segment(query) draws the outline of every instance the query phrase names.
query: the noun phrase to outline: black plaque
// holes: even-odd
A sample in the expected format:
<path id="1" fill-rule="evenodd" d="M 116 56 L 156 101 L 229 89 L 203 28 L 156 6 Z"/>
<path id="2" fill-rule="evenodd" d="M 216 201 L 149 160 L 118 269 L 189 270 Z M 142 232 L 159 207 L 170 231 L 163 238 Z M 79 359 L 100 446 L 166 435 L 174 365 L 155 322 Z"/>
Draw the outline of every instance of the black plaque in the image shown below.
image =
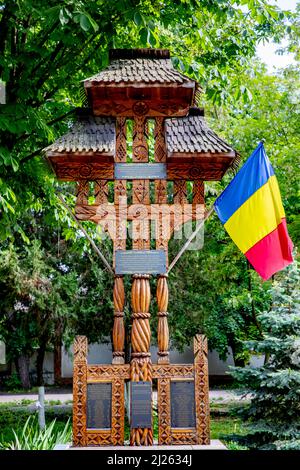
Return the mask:
<path id="1" fill-rule="evenodd" d="M 176 428 L 196 428 L 195 403 L 195 398 L 194 381 L 190 381 L 171 381 L 171 427 Z"/>
<path id="2" fill-rule="evenodd" d="M 112 383 L 94 383 L 87 385 L 87 429 L 111 429 L 111 418 L 112 396 Z"/>
<path id="3" fill-rule="evenodd" d="M 131 420 L 130 424 L 131 428 L 152 428 L 152 386 L 151 382 L 147 381 L 142 381 L 138 382 L 130 382 L 131 394 Z"/>
<path id="4" fill-rule="evenodd" d="M 116 163 L 114 173 L 115 179 L 129 179 L 133 180 L 140 179 L 146 180 L 147 179 L 151 180 L 158 179 L 167 179 L 166 167 L 166 163 Z"/>
<path id="5" fill-rule="evenodd" d="M 115 274 L 162 274 L 166 273 L 167 269 L 166 264 L 166 252 L 163 250 L 117 250 L 115 258 Z"/>

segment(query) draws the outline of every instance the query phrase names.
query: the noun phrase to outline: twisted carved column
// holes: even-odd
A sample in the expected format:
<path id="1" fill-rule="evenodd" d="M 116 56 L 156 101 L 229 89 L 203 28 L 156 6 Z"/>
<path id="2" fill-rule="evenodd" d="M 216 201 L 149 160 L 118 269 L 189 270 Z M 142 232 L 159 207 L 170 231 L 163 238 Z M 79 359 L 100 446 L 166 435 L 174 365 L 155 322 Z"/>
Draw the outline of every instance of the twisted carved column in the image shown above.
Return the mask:
<path id="1" fill-rule="evenodd" d="M 131 358 L 131 381 L 135 382 L 140 381 L 148 381 L 152 382 L 152 369 L 150 349 L 151 332 L 149 319 L 150 317 L 149 309 L 150 305 L 150 290 L 149 275 L 134 275 L 133 280 L 131 297 L 132 305 L 132 317 L 133 321 L 132 325 L 131 336 L 132 353 Z M 130 441 L 130 445 L 143 445 L 147 446 L 153 444 L 153 433 L 152 429 L 146 428 L 140 428 L 136 429 L 131 429 Z"/>
<path id="2" fill-rule="evenodd" d="M 113 295 L 114 305 L 114 314 L 113 337 L 113 357 L 112 364 L 124 364 L 124 349 L 125 335 L 124 318 L 124 314 L 125 294 L 123 276 L 116 275 L 114 281 Z"/>
<path id="3" fill-rule="evenodd" d="M 167 310 L 168 306 L 168 296 L 169 298 L 167 279 L 167 275 L 162 275 L 158 277 L 157 285 L 157 289 L 156 293 L 158 306 L 158 363 L 163 364 L 169 364 L 169 333 L 168 322 L 167 318 L 168 314 Z"/>

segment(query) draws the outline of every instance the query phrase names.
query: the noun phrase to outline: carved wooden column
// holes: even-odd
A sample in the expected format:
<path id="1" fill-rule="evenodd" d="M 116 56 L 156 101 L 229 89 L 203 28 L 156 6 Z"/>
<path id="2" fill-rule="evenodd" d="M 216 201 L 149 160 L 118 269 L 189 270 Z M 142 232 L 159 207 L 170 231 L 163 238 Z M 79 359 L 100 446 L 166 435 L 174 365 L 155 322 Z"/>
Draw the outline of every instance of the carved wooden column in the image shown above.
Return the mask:
<path id="1" fill-rule="evenodd" d="M 169 364 L 169 333 L 168 322 L 167 318 L 168 314 L 167 310 L 168 306 L 168 300 L 169 296 L 167 280 L 167 275 L 162 275 L 158 277 L 157 285 L 157 289 L 156 293 L 158 306 L 158 330 L 157 334 L 158 338 L 158 363 L 163 364 Z"/>
<path id="2" fill-rule="evenodd" d="M 73 446 L 86 446 L 86 405 L 87 383 L 87 361 L 88 347 L 87 338 L 84 336 L 76 336 L 74 343 L 74 352 L 73 375 Z"/>
<path id="3" fill-rule="evenodd" d="M 150 185 L 149 180 L 138 179 L 133 181 L 132 188 L 132 204 L 136 205 L 136 215 L 134 215 L 132 223 L 132 243 L 133 249 L 141 250 L 150 248 L 150 230 L 149 232 L 150 225 L 147 213 L 144 208 L 144 205 L 150 205 L 150 190 L 149 192 Z M 132 143 L 133 153 L 133 162 L 138 163 L 147 163 L 149 159 L 148 151 L 147 134 L 148 127 L 146 117 L 134 117 L 133 132 L 133 139 Z"/>
<path id="4" fill-rule="evenodd" d="M 132 354 L 131 355 L 131 381 L 136 382 L 143 381 L 152 382 L 152 367 L 150 349 L 151 332 L 149 318 L 150 320 L 149 306 L 150 308 L 150 290 L 149 275 L 137 275 L 133 275 L 132 294 L 132 319 L 133 319 L 131 335 Z M 130 445 L 143 445 L 147 446 L 153 444 L 153 430 L 149 428 L 131 429 L 130 441 Z"/>
<path id="5" fill-rule="evenodd" d="M 124 364 L 124 349 L 125 337 L 124 314 L 125 294 L 123 276 L 116 275 L 114 281 L 113 295 L 114 305 L 114 314 L 113 337 L 113 357 L 112 364 Z"/>
<path id="6" fill-rule="evenodd" d="M 210 444 L 210 423 L 209 400 L 208 364 L 208 349 L 207 338 L 203 335 L 199 334 L 194 337 L 194 356 L 195 378 L 195 390 L 196 412 L 196 424 L 198 444 L 205 445 Z"/>
<path id="7" fill-rule="evenodd" d="M 87 180 L 82 180 L 78 182 L 76 188 L 76 206 L 86 205 L 88 204 L 89 190 L 89 181 Z"/>
<path id="8" fill-rule="evenodd" d="M 126 180 L 117 180 L 117 178 L 114 182 L 114 201 L 116 212 L 116 225 L 115 229 L 116 231 L 114 239 L 114 252 L 117 250 L 126 250 L 126 219 L 124 220 L 119 217 L 122 212 L 122 208 L 127 207 L 127 195 Z M 126 118 L 120 117 L 116 119 L 116 146 L 115 163 L 126 163 L 127 153 L 126 130 Z M 114 261 L 115 263 L 115 256 Z"/>

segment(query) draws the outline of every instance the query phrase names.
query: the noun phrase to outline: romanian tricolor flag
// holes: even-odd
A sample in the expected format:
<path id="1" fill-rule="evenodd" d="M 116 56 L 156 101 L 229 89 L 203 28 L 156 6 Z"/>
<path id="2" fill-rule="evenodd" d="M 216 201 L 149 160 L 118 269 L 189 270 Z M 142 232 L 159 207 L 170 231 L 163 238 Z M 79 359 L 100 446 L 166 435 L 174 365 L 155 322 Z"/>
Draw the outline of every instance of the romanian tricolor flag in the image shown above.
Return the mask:
<path id="1" fill-rule="evenodd" d="M 278 183 L 271 164 L 265 152 L 264 146 L 261 142 L 234 178 L 214 203 L 214 208 L 217 214 L 231 238 L 264 280 L 269 279 L 273 274 L 282 269 L 293 261 L 292 252 L 293 244 L 288 234 L 284 209 L 282 203 Z"/>

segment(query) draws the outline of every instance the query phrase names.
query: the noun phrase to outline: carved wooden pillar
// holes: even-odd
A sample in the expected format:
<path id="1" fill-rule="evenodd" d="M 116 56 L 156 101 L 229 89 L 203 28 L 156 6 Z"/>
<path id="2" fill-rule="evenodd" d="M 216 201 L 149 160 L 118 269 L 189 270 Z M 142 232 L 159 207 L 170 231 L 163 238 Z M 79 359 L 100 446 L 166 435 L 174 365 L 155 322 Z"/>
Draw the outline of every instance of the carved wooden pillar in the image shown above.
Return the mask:
<path id="1" fill-rule="evenodd" d="M 210 444 L 210 424 L 209 401 L 209 392 L 208 369 L 208 349 L 207 338 L 203 335 L 199 334 L 194 337 L 194 356 L 195 378 L 195 387 L 196 415 L 197 417 L 196 424 L 198 444 L 206 445 Z"/>
<path id="2" fill-rule="evenodd" d="M 138 275 L 133 275 L 132 294 L 132 319 L 133 319 L 131 335 L 132 354 L 131 355 L 131 381 L 135 382 L 142 381 L 152 382 L 152 367 L 150 349 L 151 332 L 149 318 L 150 320 L 149 306 L 150 308 L 150 288 L 149 275 Z M 143 445 L 147 446 L 153 444 L 153 430 L 149 428 L 140 429 L 131 429 L 130 441 L 130 445 Z"/>
<path id="3" fill-rule="evenodd" d="M 141 250 L 150 248 L 150 234 L 149 229 L 150 227 L 149 220 L 144 210 L 144 205 L 150 205 L 150 185 L 149 180 L 138 179 L 133 181 L 132 188 L 132 203 L 137 207 L 137 213 L 132 222 L 132 243 L 133 249 Z M 132 143 L 133 149 L 133 162 L 138 163 L 147 163 L 149 158 L 148 154 L 147 131 L 148 131 L 147 120 L 145 117 L 134 117 L 133 134 L 133 139 Z"/>
<path id="4" fill-rule="evenodd" d="M 169 333 L 168 322 L 167 318 L 168 314 L 167 310 L 168 306 L 168 296 L 169 298 L 167 279 L 167 275 L 162 275 L 158 277 L 157 286 L 157 290 L 156 292 L 158 307 L 158 363 L 163 364 L 169 364 Z"/>
<path id="5" fill-rule="evenodd" d="M 73 446 L 86 446 L 86 404 L 87 382 L 87 361 L 88 347 L 87 338 L 84 336 L 76 336 L 74 343 L 74 352 L 73 375 Z"/>
<path id="6" fill-rule="evenodd" d="M 112 364 L 124 364 L 124 349 L 125 337 L 124 314 L 125 294 L 123 276 L 117 276 L 116 274 L 114 281 L 113 295 L 114 305 L 114 314 L 113 337 L 113 357 Z"/>
<path id="7" fill-rule="evenodd" d="M 76 205 L 80 206 L 82 205 L 86 205 L 88 204 L 89 190 L 89 181 L 87 180 L 82 180 L 78 182 L 76 189 Z"/>
<path id="8" fill-rule="evenodd" d="M 116 233 L 114 239 L 114 252 L 117 250 L 126 250 L 126 219 L 121 218 L 122 208 L 127 207 L 127 195 L 126 180 L 115 180 L 114 185 L 114 200 L 116 212 Z M 126 163 L 127 153 L 126 130 L 126 118 L 118 117 L 116 123 L 116 147 L 115 162 L 120 163 Z M 114 261 L 115 263 L 115 256 Z"/>

